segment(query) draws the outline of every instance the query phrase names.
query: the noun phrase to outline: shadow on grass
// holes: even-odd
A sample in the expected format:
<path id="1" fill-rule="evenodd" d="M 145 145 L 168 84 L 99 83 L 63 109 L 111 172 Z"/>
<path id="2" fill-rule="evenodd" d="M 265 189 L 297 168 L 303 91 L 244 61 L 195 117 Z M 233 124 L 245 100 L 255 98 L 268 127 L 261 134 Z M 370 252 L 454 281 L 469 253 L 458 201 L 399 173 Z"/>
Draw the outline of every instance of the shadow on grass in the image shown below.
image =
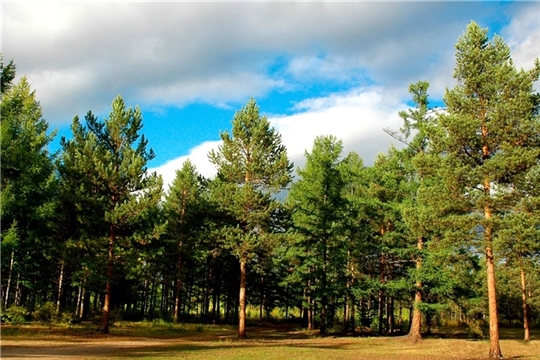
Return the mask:
<path id="1" fill-rule="evenodd" d="M 489 339 L 489 328 L 482 329 L 484 337 L 479 336 L 479 334 L 471 334 L 467 327 L 441 327 L 428 334 L 423 334 L 423 338 L 444 339 L 459 339 L 475 341 Z M 523 340 L 524 336 L 524 331 L 522 328 L 514 327 L 499 327 L 499 336 L 501 340 Z M 530 340 L 540 340 L 540 329 L 532 329 L 530 332 Z"/>
<path id="2" fill-rule="evenodd" d="M 354 342 L 351 338 L 364 336 L 367 334 L 356 333 L 352 334 L 334 333 L 319 337 L 318 332 L 299 329 L 295 324 L 262 324 L 248 326 L 248 340 L 237 340 L 236 327 L 228 326 L 181 327 L 182 325 L 165 325 L 153 326 L 149 324 L 144 325 L 126 324 L 113 328 L 112 335 L 101 335 L 97 330 L 83 326 L 70 328 L 50 326 L 32 326 L 16 327 L 2 326 L 2 336 L 3 340 L 2 349 L 2 358 L 45 358 L 49 359 L 62 358 L 72 359 L 93 357 L 98 358 L 162 358 L 187 356 L 191 353 L 207 351 L 213 355 L 221 350 L 248 349 L 275 347 L 306 349 L 317 351 L 348 349 Z M 469 337 L 466 328 L 457 328 L 447 329 L 441 328 L 423 338 L 462 339 L 476 340 Z M 522 340 L 522 328 L 501 328 L 501 339 L 510 340 Z M 370 347 L 384 347 L 386 343 L 376 341 L 368 343 Z M 535 330 L 531 335 L 533 340 L 540 339 L 540 330 Z M 535 358 L 528 356 L 511 356 L 510 359 L 530 359 Z M 332 339 L 338 339 L 335 343 Z"/>

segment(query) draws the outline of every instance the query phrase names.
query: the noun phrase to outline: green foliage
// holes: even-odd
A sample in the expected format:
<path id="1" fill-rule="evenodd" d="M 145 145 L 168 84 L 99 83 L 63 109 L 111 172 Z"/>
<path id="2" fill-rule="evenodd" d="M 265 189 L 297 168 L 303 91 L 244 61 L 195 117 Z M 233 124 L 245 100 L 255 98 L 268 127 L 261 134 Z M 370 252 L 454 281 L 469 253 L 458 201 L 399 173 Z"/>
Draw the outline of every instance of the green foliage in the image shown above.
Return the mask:
<path id="1" fill-rule="evenodd" d="M 4 311 L 2 315 L 2 319 L 8 323 L 13 324 L 23 324 L 27 321 L 29 316 L 29 312 L 24 307 L 20 306 L 11 306 Z"/>
<path id="2" fill-rule="evenodd" d="M 12 85 L 12 81 L 14 80 L 16 71 L 16 66 L 11 59 L 8 64 L 4 66 L 3 60 L 3 56 L 4 55 L 0 54 L 0 70 L 1 68 L 0 77 L 0 93 L 3 94 L 10 89 Z"/>
<path id="3" fill-rule="evenodd" d="M 25 289 L 43 286 L 48 280 L 46 274 L 50 273 L 50 258 L 54 256 L 54 228 L 52 223 L 55 211 L 56 187 L 52 158 L 47 149 L 49 142 L 54 138 L 54 134 L 48 134 L 48 124 L 42 117 L 41 107 L 25 76 L 16 84 L 11 83 L 14 77 L 15 67 L 11 61 L 8 66 L 2 69 L 2 100 L 0 104 L 0 140 L 0 152 L 2 158 L 0 164 L 2 239 L 2 280 L 6 279 L 9 285 L 13 284 L 12 278 L 16 271 L 21 277 L 19 280 Z M 2 298 L 4 307 L 12 303 L 14 292 L 7 289 L 3 294 L 10 298 Z"/>
<path id="4" fill-rule="evenodd" d="M 86 238 L 98 240 L 108 236 L 108 244 L 102 248 L 107 261 L 106 303 L 110 301 L 115 254 L 126 259 L 132 258 L 129 254 L 130 250 L 147 245 L 164 231 L 164 225 L 160 223 L 158 207 L 162 194 L 162 179 L 155 174 L 147 174 L 146 163 L 155 156 L 152 150 L 146 150 L 148 141 L 139 133 L 142 128 L 142 115 L 139 108 L 127 108 L 121 96 L 114 99 L 109 117 L 100 122 L 90 111 L 86 117 L 86 128 L 75 116 L 72 126 L 73 136 L 71 140 L 62 139 L 63 154 L 59 167 L 65 186 L 76 194 L 72 203 L 77 213 L 77 219 L 87 229 Z M 104 313 L 104 332 L 108 331 L 109 308 Z"/>
<path id="5" fill-rule="evenodd" d="M 533 83 L 540 77 L 540 61 L 536 61 L 533 69 L 529 71 L 516 69 L 510 57 L 510 49 L 499 36 L 495 36 L 490 42 L 487 31 L 472 21 L 456 45 L 456 65 L 454 75 L 458 84 L 452 89 L 447 90 L 443 98 L 448 108 L 437 116 L 436 120 L 426 128 L 429 141 L 428 152 L 419 156 L 415 163 L 419 173 L 424 176 L 426 185 L 438 190 L 436 200 L 427 202 L 435 214 L 440 214 L 439 234 L 449 246 L 467 251 L 483 251 L 486 261 L 488 300 L 490 328 L 490 357 L 502 357 L 499 345 L 498 315 L 495 276 L 497 261 L 494 252 L 496 241 L 507 241 L 511 234 L 505 238 L 500 232 L 498 224 L 509 223 L 523 198 L 523 191 L 519 190 L 524 175 L 536 167 L 540 158 L 540 124 L 536 116 L 537 98 L 533 92 Z M 480 335 L 477 325 L 473 330 Z M 521 232 L 513 223 L 513 229 Z"/>
<path id="6" fill-rule="evenodd" d="M 288 185 L 291 180 L 292 165 L 288 160 L 286 148 L 282 143 L 280 135 L 272 128 L 266 116 L 261 116 L 255 100 L 251 99 L 244 108 L 237 112 L 233 118 L 231 135 L 227 131 L 220 133 L 224 144 L 219 146 L 218 152 L 212 151 L 209 155 L 209 159 L 218 168 L 218 177 L 228 182 L 239 184 L 250 184 L 256 189 L 262 189 L 272 192 L 278 192 Z"/>
<path id="7" fill-rule="evenodd" d="M 47 302 L 39 306 L 39 307 L 36 311 L 32 312 L 32 318 L 34 321 L 46 323 L 50 323 L 56 316 L 56 309 L 55 305 L 51 302 Z"/>
<path id="8" fill-rule="evenodd" d="M 294 257 L 296 277 L 300 279 L 302 284 L 315 283 L 321 283 L 312 289 L 308 286 L 307 291 L 312 292 L 319 302 L 324 315 L 328 303 L 328 299 L 333 290 L 331 284 L 338 285 L 344 269 L 341 265 L 345 262 L 347 249 L 343 245 L 342 240 L 345 233 L 345 225 L 342 219 L 346 218 L 347 203 L 343 196 L 344 182 L 340 169 L 340 165 L 343 146 L 341 141 L 332 136 L 315 138 L 312 153 L 306 153 L 306 164 L 304 168 L 297 171 L 299 179 L 292 185 L 288 199 L 288 205 L 292 210 L 292 221 L 295 229 L 298 233 L 296 238 Z M 328 319 L 323 318 L 322 333 L 326 331 L 324 322 Z"/>
<path id="9" fill-rule="evenodd" d="M 220 206 L 220 211 L 227 214 L 233 222 L 222 222 L 223 236 L 223 247 L 240 261 L 240 296 L 239 337 L 245 337 L 245 310 L 246 300 L 245 296 L 246 264 L 255 258 L 264 259 L 273 250 L 276 238 L 274 234 L 281 231 L 277 225 L 279 221 L 280 207 L 273 195 L 284 189 L 291 180 L 292 165 L 288 159 L 286 149 L 282 143 L 280 134 L 271 128 L 267 116 L 261 116 L 255 101 L 251 99 L 246 106 L 235 114 L 232 123 L 232 136 L 227 132 L 220 133 L 223 143 L 216 151 L 209 152 L 209 160 L 217 166 L 218 176 L 217 186 L 222 192 L 219 196 L 222 201 L 213 201 Z M 258 272 L 264 272 L 264 261 L 259 261 Z"/>

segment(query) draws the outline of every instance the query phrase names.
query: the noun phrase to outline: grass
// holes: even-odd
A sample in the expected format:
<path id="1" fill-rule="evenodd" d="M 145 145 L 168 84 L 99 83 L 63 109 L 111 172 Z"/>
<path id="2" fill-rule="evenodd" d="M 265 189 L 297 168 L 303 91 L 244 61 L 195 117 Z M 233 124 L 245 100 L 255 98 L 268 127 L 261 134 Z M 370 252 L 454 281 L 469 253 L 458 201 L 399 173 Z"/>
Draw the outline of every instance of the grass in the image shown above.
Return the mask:
<path id="1" fill-rule="evenodd" d="M 298 359 L 303 360 L 336 359 L 394 359 L 413 360 L 432 359 L 436 360 L 463 359 L 484 359 L 488 353 L 489 341 L 464 338 L 461 328 L 444 328 L 415 345 L 403 337 L 333 336 L 320 337 L 314 332 L 299 329 L 289 324 L 248 326 L 248 340 L 236 340 L 236 327 L 217 325 L 183 324 L 172 324 L 157 322 L 120 322 L 111 328 L 111 335 L 100 334 L 94 326 L 87 324 L 71 326 L 49 325 L 1 325 L 2 357 L 17 359 L 30 357 L 48 359 L 66 358 L 73 359 L 190 359 Z M 528 343 L 522 342 L 522 329 L 502 328 L 501 333 L 501 349 L 506 359 L 540 359 L 540 330 L 533 331 L 532 341 Z"/>

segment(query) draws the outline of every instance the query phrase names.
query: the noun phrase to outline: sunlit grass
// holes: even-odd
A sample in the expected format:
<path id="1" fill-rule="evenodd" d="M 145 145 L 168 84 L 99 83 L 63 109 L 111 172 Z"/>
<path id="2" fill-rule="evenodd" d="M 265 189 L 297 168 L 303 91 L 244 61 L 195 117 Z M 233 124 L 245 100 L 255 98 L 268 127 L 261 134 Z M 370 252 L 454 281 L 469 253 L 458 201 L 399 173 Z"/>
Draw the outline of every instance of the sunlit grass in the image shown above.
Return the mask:
<path id="1" fill-rule="evenodd" d="M 128 358 L 147 359 L 243 359 L 249 360 L 262 359 L 338 360 L 345 359 L 402 359 L 406 360 L 429 359 L 439 360 L 460 359 L 485 359 L 489 348 L 488 339 L 479 340 L 460 338 L 462 329 L 455 328 L 441 329 L 446 332 L 429 337 L 414 345 L 404 337 L 319 336 L 317 332 L 304 330 L 294 325 L 276 325 L 248 326 L 248 340 L 237 340 L 235 326 L 219 325 L 175 324 L 158 321 L 150 322 L 127 322 L 121 321 L 112 326 L 110 335 L 101 335 L 95 325 L 84 323 L 70 326 L 52 325 L 22 325 L 16 326 L 2 325 L 2 352 L 9 357 L 26 357 L 38 353 L 41 358 L 53 359 L 61 356 L 76 359 L 124 359 Z M 532 342 L 526 343 L 519 339 L 523 331 L 503 328 L 501 332 L 501 348 L 506 359 L 540 359 L 540 330 L 533 330 Z"/>

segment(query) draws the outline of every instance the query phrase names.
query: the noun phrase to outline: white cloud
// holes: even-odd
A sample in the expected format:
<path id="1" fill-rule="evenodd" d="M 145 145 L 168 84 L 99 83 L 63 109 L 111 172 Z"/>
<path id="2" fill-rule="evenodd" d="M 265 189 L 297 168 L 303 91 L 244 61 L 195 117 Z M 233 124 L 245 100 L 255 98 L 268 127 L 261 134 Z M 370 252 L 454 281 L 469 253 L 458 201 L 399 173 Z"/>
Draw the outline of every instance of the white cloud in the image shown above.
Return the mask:
<path id="1" fill-rule="evenodd" d="M 402 126 L 402 122 L 397 113 L 407 107 L 400 101 L 397 92 L 379 87 L 367 87 L 355 89 L 346 93 L 305 100 L 296 105 L 296 109 L 301 111 L 289 116 L 270 118 L 271 123 L 282 136 L 283 142 L 287 147 L 289 156 L 297 166 L 303 166 L 305 150 L 311 151 L 315 137 L 322 135 L 333 135 L 344 141 L 344 155 L 351 151 L 356 151 L 364 160 L 366 164 L 372 164 L 377 154 L 388 149 L 393 139 L 382 130 L 388 128 L 397 130 Z"/>
<path id="2" fill-rule="evenodd" d="M 481 3 L 410 2 L 384 3 L 258 3 L 136 2 L 128 3 L 106 2 L 89 2 L 77 3 L 44 1 L 28 3 L 7 2 L 3 4 L 2 22 L 4 58 L 16 61 L 19 75 L 27 74 L 41 101 L 45 118 L 53 124 L 69 123 L 74 114 L 108 107 L 111 100 L 119 93 L 140 105 L 156 100 L 162 105 L 180 106 L 193 101 L 221 105 L 254 96 L 261 96 L 286 85 L 280 76 L 292 76 L 294 80 L 311 84 L 328 80 L 345 81 L 351 79 L 356 87 L 366 78 L 380 84 L 405 86 L 428 76 L 446 56 L 435 56 L 452 52 L 452 46 L 469 21 L 472 13 L 487 19 L 499 6 Z M 283 73 L 272 74 L 269 69 L 275 60 L 281 56 L 288 60 Z"/>
<path id="3" fill-rule="evenodd" d="M 174 105 L 180 107 L 187 103 L 199 101 L 210 102 L 218 106 L 225 106 L 223 95 L 224 91 L 228 93 L 227 101 L 233 101 L 237 102 L 245 100 L 246 94 L 257 97 L 265 93 L 271 89 L 279 88 L 285 86 L 285 82 L 278 80 L 274 80 L 256 73 L 241 72 L 236 74 L 227 74 L 220 76 L 216 76 L 205 79 L 196 79 L 191 82 L 186 84 L 181 82 L 173 83 L 158 84 L 141 89 L 138 97 L 144 99 L 144 104 L 163 105 L 161 106 Z"/>
<path id="4" fill-rule="evenodd" d="M 213 164 L 208 159 L 208 153 L 213 150 L 217 151 L 218 147 L 222 142 L 220 141 L 207 141 L 193 148 L 189 151 L 189 155 L 176 158 L 158 167 L 147 169 L 150 173 L 155 172 L 163 178 L 165 191 L 168 191 L 169 185 L 171 185 L 176 176 L 176 171 L 181 169 L 184 163 L 188 158 L 196 167 L 198 172 L 206 178 L 213 178 L 216 174 L 216 170 Z"/>
<path id="5" fill-rule="evenodd" d="M 289 116 L 279 116 L 268 118 L 272 126 L 281 134 L 283 142 L 287 149 L 290 160 L 294 162 L 296 167 L 302 167 L 305 161 L 304 156 L 305 151 L 311 151 L 315 137 L 322 135 L 333 135 L 344 142 L 344 156 L 351 151 L 355 151 L 363 158 L 366 165 L 371 165 L 379 152 L 385 152 L 395 140 L 383 131 L 386 128 L 397 130 L 402 126 L 402 122 L 397 113 L 407 107 L 399 98 L 398 93 L 391 90 L 378 87 L 368 87 L 355 89 L 346 93 L 304 100 L 296 106 L 298 112 Z M 217 149 L 221 141 L 204 143 L 192 149 L 187 156 L 183 156 L 168 162 L 162 166 L 149 170 L 156 171 L 163 176 L 166 187 L 174 180 L 176 170 L 180 168 L 187 158 L 191 159 L 201 174 L 210 178 L 215 176 L 216 170 L 208 160 L 207 155 L 213 149 Z M 398 148 L 401 144 L 395 144 Z"/>
<path id="6" fill-rule="evenodd" d="M 511 49 L 512 58 L 517 68 L 523 68 L 527 70 L 531 69 L 534 65 L 535 59 L 540 58 L 540 3 L 536 2 L 529 7 L 517 13 L 510 23 L 503 31 L 503 37 L 506 43 Z M 539 90 L 540 80 L 535 83 L 537 91 Z"/>

